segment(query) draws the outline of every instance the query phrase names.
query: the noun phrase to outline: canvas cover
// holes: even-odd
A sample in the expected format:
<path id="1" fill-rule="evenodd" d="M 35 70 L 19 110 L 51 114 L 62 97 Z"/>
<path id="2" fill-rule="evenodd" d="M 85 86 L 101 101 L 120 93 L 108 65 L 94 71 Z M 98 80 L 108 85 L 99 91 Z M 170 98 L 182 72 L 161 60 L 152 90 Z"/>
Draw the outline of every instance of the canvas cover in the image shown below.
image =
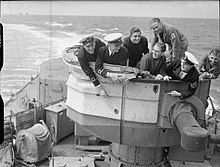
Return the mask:
<path id="1" fill-rule="evenodd" d="M 10 142 L 6 142 L 8 143 L 2 143 L 4 144 L 0 145 L 0 167 L 12 167 L 14 165 L 13 158 L 12 143 Z"/>
<path id="2" fill-rule="evenodd" d="M 19 131 L 16 138 L 16 154 L 18 157 L 23 159 L 24 161 L 32 163 L 38 162 L 45 159 L 50 155 L 51 151 L 51 135 L 47 127 L 46 126 L 39 123 L 38 123 L 31 127 L 31 128 Z"/>

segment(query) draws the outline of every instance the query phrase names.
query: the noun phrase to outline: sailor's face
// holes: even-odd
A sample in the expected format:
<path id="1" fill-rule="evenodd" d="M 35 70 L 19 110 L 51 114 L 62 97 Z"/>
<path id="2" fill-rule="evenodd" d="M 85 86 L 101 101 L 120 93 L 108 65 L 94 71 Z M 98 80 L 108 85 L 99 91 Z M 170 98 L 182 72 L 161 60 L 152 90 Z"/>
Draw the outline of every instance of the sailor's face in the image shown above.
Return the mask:
<path id="1" fill-rule="evenodd" d="M 217 56 L 212 53 L 209 55 L 209 61 L 211 65 L 212 66 L 217 65 L 215 64 L 219 63 L 220 60 L 219 60 L 218 56 Z"/>
<path id="2" fill-rule="evenodd" d="M 133 44 L 134 43 L 136 44 L 140 42 L 141 38 L 141 32 L 134 32 L 130 37 L 130 38 Z"/>
<path id="3" fill-rule="evenodd" d="M 192 67 L 192 65 L 189 65 L 183 58 L 181 61 L 181 70 L 187 73 Z"/>
<path id="4" fill-rule="evenodd" d="M 118 52 L 121 46 L 121 44 L 118 44 L 112 43 L 110 44 L 109 44 L 111 52 Z"/>
<path id="5" fill-rule="evenodd" d="M 84 47 L 85 49 L 88 53 L 93 54 L 95 50 L 95 41 L 91 41 L 93 42 L 90 42 L 84 45 Z"/>
<path id="6" fill-rule="evenodd" d="M 160 58 L 163 54 L 163 51 L 162 53 L 161 48 L 156 45 L 155 45 L 152 51 L 153 53 L 153 58 L 156 59 Z"/>
<path id="7" fill-rule="evenodd" d="M 157 22 L 155 22 L 150 26 L 152 27 L 154 28 L 152 28 L 155 33 L 161 33 L 163 30 L 162 24 Z"/>

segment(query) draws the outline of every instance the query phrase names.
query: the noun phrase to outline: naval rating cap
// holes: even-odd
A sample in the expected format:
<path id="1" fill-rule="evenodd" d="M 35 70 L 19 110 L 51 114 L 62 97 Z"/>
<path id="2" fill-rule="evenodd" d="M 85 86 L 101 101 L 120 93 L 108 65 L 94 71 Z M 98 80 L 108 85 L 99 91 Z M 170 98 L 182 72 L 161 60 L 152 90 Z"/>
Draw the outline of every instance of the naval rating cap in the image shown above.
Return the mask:
<path id="1" fill-rule="evenodd" d="M 194 55 L 187 51 L 185 53 L 185 59 L 186 59 L 191 63 L 194 65 L 200 64 L 198 62 L 198 61 Z"/>
<path id="2" fill-rule="evenodd" d="M 103 39 L 109 43 L 122 44 L 122 38 L 123 34 L 121 33 L 112 33 L 107 35 L 104 37 L 105 38 Z"/>
<path id="3" fill-rule="evenodd" d="M 94 34 L 89 34 L 91 35 L 88 35 L 82 38 L 79 42 L 80 43 L 84 44 L 82 45 L 87 45 L 85 44 L 92 42 L 94 39 Z"/>

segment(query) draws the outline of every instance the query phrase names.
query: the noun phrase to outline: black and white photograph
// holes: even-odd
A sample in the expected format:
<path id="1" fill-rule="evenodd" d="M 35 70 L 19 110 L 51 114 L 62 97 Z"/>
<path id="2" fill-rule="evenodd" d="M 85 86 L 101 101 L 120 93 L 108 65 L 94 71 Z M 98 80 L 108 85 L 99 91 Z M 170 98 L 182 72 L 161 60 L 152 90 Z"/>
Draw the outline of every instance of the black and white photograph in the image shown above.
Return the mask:
<path id="1" fill-rule="evenodd" d="M 0 4 L 0 21 L 1 25 L 0 50 L 0 92 L 1 98 L 0 139 L 0 167 L 220 167 L 220 41 L 219 0 L 183 1 L 172 1 L 158 0 L 154 1 L 140 0 L 87 1 L 73 0 L 63 1 L 59 0 L 39 1 L 17 0 L 2 0 Z"/>

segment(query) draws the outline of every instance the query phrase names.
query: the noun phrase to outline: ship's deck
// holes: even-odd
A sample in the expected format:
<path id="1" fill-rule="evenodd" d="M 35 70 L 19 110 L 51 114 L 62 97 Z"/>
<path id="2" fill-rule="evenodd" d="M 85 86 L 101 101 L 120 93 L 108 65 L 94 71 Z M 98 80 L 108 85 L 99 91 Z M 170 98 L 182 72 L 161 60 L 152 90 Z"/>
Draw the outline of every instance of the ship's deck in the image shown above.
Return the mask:
<path id="1" fill-rule="evenodd" d="M 97 149 L 97 147 L 101 148 L 104 144 L 105 145 L 104 149 L 106 152 L 105 148 L 107 148 L 107 146 L 105 142 L 101 143 L 102 144 L 98 146 L 94 145 L 89 148 L 94 147 L 94 151 L 84 151 L 77 149 L 75 142 L 75 137 L 74 135 L 70 135 L 65 138 L 61 140 L 58 144 L 53 147 L 55 157 L 74 157 L 75 159 L 85 157 L 91 157 L 91 156 L 100 154 L 102 152 L 96 151 Z M 216 151 L 218 150 L 215 149 L 212 156 L 211 160 L 205 160 L 204 163 L 181 162 L 171 161 L 171 163 L 172 167 L 220 167 L 220 150 Z M 43 161 L 36 164 L 37 167 L 48 167 L 50 163 L 49 159 L 47 159 Z M 94 163 L 96 164 L 95 167 L 103 167 L 101 162 L 99 161 L 98 163 Z M 22 165 L 21 164 L 17 164 L 16 167 L 22 167 Z M 72 164 L 73 166 L 71 167 L 79 167 Z"/>
<path id="2" fill-rule="evenodd" d="M 101 153 L 99 152 L 94 151 L 96 152 L 83 151 L 76 149 L 75 135 L 71 135 L 61 140 L 58 144 L 53 147 L 55 157 L 73 157 L 77 158 L 84 157 L 90 157 L 90 155 L 96 155 Z M 27 96 L 31 99 L 35 97 L 36 99 L 37 95 L 37 90 L 39 89 L 32 89 L 37 87 L 38 80 L 34 80 L 32 83 L 27 86 L 24 90 L 20 92 L 16 96 L 16 100 L 15 98 L 13 102 L 8 105 L 8 111 L 12 110 L 15 111 L 19 111 L 23 110 L 23 108 L 19 108 L 17 102 L 21 102 L 18 100 L 23 98 L 21 97 Z M 185 164 L 182 162 L 171 162 L 172 167 L 220 167 L 220 152 L 214 150 L 214 154 L 212 156 L 211 160 L 207 160 L 206 159 L 204 163 L 190 163 L 186 162 Z M 45 167 L 49 166 L 49 159 L 46 160 L 38 163 L 37 162 L 36 166 L 41 167 Z M 57 74 L 58 73 L 51 74 L 50 72 L 50 79 L 52 74 L 55 77 L 53 77 L 55 80 Z M 46 79 L 48 77 L 47 73 L 44 73 Z M 105 167 L 100 165 L 98 166 L 96 165 L 96 167 L 103 167 Z M 15 165 L 19 167 L 23 165 L 19 164 L 21 165 Z"/>

